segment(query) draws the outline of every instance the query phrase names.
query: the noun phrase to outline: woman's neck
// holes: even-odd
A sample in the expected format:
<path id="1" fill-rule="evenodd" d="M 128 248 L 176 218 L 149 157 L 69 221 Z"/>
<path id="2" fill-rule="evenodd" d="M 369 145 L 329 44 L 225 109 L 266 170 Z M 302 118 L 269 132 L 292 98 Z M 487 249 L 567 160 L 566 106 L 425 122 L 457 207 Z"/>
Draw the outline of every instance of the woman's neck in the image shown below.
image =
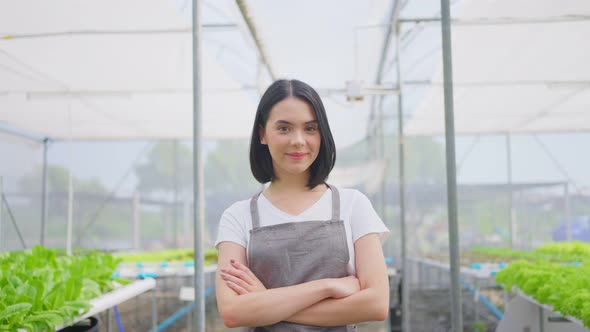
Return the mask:
<path id="1" fill-rule="evenodd" d="M 273 180 L 267 189 L 271 192 L 296 193 L 306 192 L 320 189 L 324 186 L 317 186 L 311 189 L 307 186 L 309 179 L 309 175 L 301 174 L 305 176 L 295 177 L 291 176 Z"/>

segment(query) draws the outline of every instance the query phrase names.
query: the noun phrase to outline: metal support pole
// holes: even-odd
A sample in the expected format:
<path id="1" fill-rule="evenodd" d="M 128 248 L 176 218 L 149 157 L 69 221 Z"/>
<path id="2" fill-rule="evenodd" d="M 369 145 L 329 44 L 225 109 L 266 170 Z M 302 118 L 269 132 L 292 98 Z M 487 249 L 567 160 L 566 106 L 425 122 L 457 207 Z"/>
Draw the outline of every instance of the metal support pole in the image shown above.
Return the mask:
<path id="1" fill-rule="evenodd" d="M 67 255 L 72 255 L 72 244 L 73 222 L 73 182 L 72 177 L 71 170 L 69 170 L 68 175 L 68 206 L 67 222 L 66 245 L 66 249 Z"/>
<path id="2" fill-rule="evenodd" d="M 5 195 L 2 193 L 0 196 L 1 199 L 0 204 L 5 204 L 6 208 L 6 213 L 7 211 L 8 216 L 12 222 L 18 237 L 21 243 L 23 249 L 27 248 L 26 244 L 22 235 L 20 232 L 18 225 L 12 212 L 9 204 L 7 200 Z"/>
<path id="3" fill-rule="evenodd" d="M 107 332 L 111 332 L 112 330 L 111 310 L 111 309 L 110 308 L 106 310 L 106 320 L 107 320 L 106 324 Z"/>
<path id="4" fill-rule="evenodd" d="M 573 240 L 571 223 L 571 212 L 570 201 L 569 188 L 569 184 L 566 182 L 564 186 L 564 192 L 565 198 L 564 205 L 566 232 L 566 239 L 567 241 L 571 241 Z"/>
<path id="5" fill-rule="evenodd" d="M 418 284 L 419 284 L 421 288 L 425 288 L 423 284 L 427 281 L 424 280 L 425 273 L 424 272 L 424 262 L 419 262 L 418 265 Z"/>
<path id="6" fill-rule="evenodd" d="M 480 318 L 479 305 L 479 297 L 480 293 L 479 280 L 476 276 L 473 281 L 474 293 L 474 299 L 475 315 L 475 319 L 477 322 Z"/>
<path id="7" fill-rule="evenodd" d="M 187 314 L 187 331 L 193 331 L 192 327 L 193 315 L 192 316 L 193 310 L 189 310 Z"/>
<path id="8" fill-rule="evenodd" d="M 47 190 L 48 192 L 47 183 L 47 164 L 48 156 L 47 158 L 48 150 L 48 141 L 49 141 L 46 137 L 43 141 L 43 155 L 42 178 L 41 205 L 41 225 L 40 229 L 41 233 L 40 236 L 40 242 L 41 246 L 45 246 L 46 227 L 47 215 Z"/>
<path id="9" fill-rule="evenodd" d="M 509 223 L 508 227 L 509 239 L 509 244 L 510 248 L 513 248 L 515 243 L 515 237 L 514 230 L 515 232 L 514 217 L 514 211 L 513 202 L 514 198 L 512 186 L 512 166 L 511 141 L 511 136 L 508 132 L 506 135 L 506 148 L 507 172 L 507 180 L 509 193 L 508 208 L 508 217 Z"/>
<path id="10" fill-rule="evenodd" d="M 383 42 L 383 46 L 381 50 L 375 83 L 377 85 L 381 85 L 383 82 L 383 78 L 388 54 L 392 40 L 392 36 L 396 27 L 396 21 L 398 20 L 401 9 L 401 0 L 396 0 L 391 9 L 389 20 L 390 23 L 380 27 L 385 27 L 387 30 Z M 384 96 L 382 95 L 378 97 L 375 95 L 372 100 L 373 102 L 371 109 L 371 120 L 373 120 L 373 116 L 375 113 L 376 98 L 379 98 L 378 110 L 379 112 L 380 139 L 381 159 L 385 161 L 388 159 L 385 155 L 385 143 L 383 125 L 383 106 Z M 387 163 L 384 167 L 384 175 L 381 182 L 381 193 L 380 202 L 381 216 L 386 219 L 386 208 L 387 204 L 386 195 Z M 387 255 L 393 255 L 394 251 L 389 243 L 387 250 Z M 356 29 L 355 27 L 355 37 L 356 35 Z"/>
<path id="11" fill-rule="evenodd" d="M 459 248 L 459 235 L 457 212 L 456 158 L 455 153 L 455 140 L 453 100 L 452 57 L 452 48 L 450 20 L 450 7 L 449 0 L 441 0 L 442 32 L 443 64 L 445 117 L 446 153 L 447 190 L 449 225 L 449 242 L 451 278 L 452 331 L 457 332 L 463 331 L 461 296 Z"/>
<path id="12" fill-rule="evenodd" d="M 504 313 L 508 312 L 507 311 L 507 306 L 509 301 L 509 297 L 508 292 L 505 288 L 503 291 L 503 297 Z"/>
<path id="13" fill-rule="evenodd" d="M 380 208 L 381 216 L 385 221 L 386 217 L 386 189 L 387 169 L 385 144 L 384 123 L 384 114 L 383 106 L 384 96 L 374 97 L 375 98 L 379 98 L 378 106 L 379 128 L 379 155 L 378 160 L 384 163 L 383 175 L 380 182 Z M 391 255 L 393 253 L 388 251 L 387 255 Z"/>
<path id="14" fill-rule="evenodd" d="M 178 140 L 174 140 L 173 143 L 173 203 L 172 207 L 173 233 L 173 239 L 174 247 L 178 249 L 178 213 L 177 209 L 178 199 Z"/>
<path id="15" fill-rule="evenodd" d="M 241 14 L 247 26 L 255 44 L 258 51 L 259 57 L 266 67 L 269 75 L 272 81 L 275 81 L 277 78 L 272 67 L 271 67 L 265 52 L 259 39 L 258 34 L 253 21 L 250 17 L 248 9 L 245 0 L 236 0 L 236 4 L 237 4 Z M 193 5 L 198 1 L 199 0 L 194 0 Z M 194 31 L 194 24 L 193 26 L 193 33 Z M 196 60 L 195 58 L 192 59 Z"/>
<path id="16" fill-rule="evenodd" d="M 158 331 L 158 315 L 157 298 L 156 293 L 158 288 L 154 288 L 151 295 L 152 305 L 151 315 L 152 321 L 152 331 Z"/>
<path id="17" fill-rule="evenodd" d="M 195 325 L 194 327 L 196 331 L 205 331 L 205 312 L 203 266 L 204 262 L 203 247 L 204 205 L 204 181 L 202 162 L 202 114 L 201 58 L 202 49 L 201 48 L 201 0 L 193 0 L 193 22 L 192 26 L 193 30 L 193 147 L 194 201 L 195 207 L 193 212 L 194 230 L 194 236 L 195 294 L 196 309 L 195 316 Z"/>
<path id="18" fill-rule="evenodd" d="M 183 243 L 183 248 L 188 248 L 191 244 L 187 235 L 190 234 L 191 211 L 191 203 L 189 197 L 185 196 L 183 200 L 183 240 L 182 245 Z"/>
<path id="19" fill-rule="evenodd" d="M 410 322 L 410 292 L 409 267 L 407 257 L 407 243 L 406 234 L 407 236 L 405 213 L 406 215 L 405 206 L 405 150 L 403 128 L 403 89 L 401 69 L 401 25 L 396 23 L 396 29 L 395 33 L 396 39 L 396 44 L 395 49 L 397 61 L 397 78 L 399 94 L 398 97 L 398 138 L 399 160 L 399 194 L 400 216 L 401 236 L 402 234 L 401 245 L 402 267 L 402 330 L 405 332 L 411 331 Z M 399 12 L 401 3 L 399 0 L 395 2 L 397 14 Z"/>
<path id="20" fill-rule="evenodd" d="M 262 73 L 264 66 L 263 60 L 262 59 L 260 55 L 259 55 L 257 59 L 257 63 L 256 68 L 257 68 L 256 73 L 256 80 L 255 78 L 256 86 L 256 91 L 260 94 L 258 95 L 262 95 L 264 91 L 263 84 L 263 77 Z M 190 311 L 189 313 L 189 318 L 190 316 Z"/>
<path id="21" fill-rule="evenodd" d="M 543 306 L 539 305 L 539 332 L 543 332 L 545 331 L 544 318 L 544 310 Z"/>
<path id="22" fill-rule="evenodd" d="M 139 317 L 139 313 L 141 306 L 142 308 L 139 297 L 140 296 L 136 296 L 134 301 L 135 301 L 134 311 L 135 317 L 135 326 L 141 326 L 141 323 Z"/>
<path id="23" fill-rule="evenodd" d="M 0 178 L 0 252 L 4 251 L 3 250 L 4 244 L 3 246 L 4 242 L 3 240 L 4 236 L 2 225 L 3 226 L 2 218 L 3 206 L 3 202 L 1 198 L 3 197 L 3 179 L 1 175 Z"/>
<path id="24" fill-rule="evenodd" d="M 132 204 L 133 216 L 133 225 L 132 229 L 133 239 L 133 249 L 139 250 L 141 245 L 140 240 L 140 192 L 135 192 L 133 196 Z"/>

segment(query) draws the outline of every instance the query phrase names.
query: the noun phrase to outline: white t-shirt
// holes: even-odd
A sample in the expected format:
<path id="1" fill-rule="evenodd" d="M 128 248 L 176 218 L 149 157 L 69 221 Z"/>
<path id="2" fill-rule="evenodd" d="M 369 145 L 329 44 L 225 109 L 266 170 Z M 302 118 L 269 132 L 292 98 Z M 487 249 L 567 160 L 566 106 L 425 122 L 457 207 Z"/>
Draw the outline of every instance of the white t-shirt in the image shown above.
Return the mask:
<path id="1" fill-rule="evenodd" d="M 350 257 L 348 268 L 349 275 L 356 275 L 354 260 L 355 254 L 353 243 L 358 239 L 370 233 L 379 233 L 382 244 L 390 232 L 377 214 L 368 198 L 358 190 L 350 189 L 339 189 L 340 197 L 340 217 L 344 222 Z M 329 188 L 316 203 L 300 214 L 296 216 L 291 215 L 275 207 L 262 193 L 259 197 L 258 204 L 261 227 L 285 223 L 315 220 L 330 220 L 332 208 L 332 192 Z M 224 211 L 219 224 L 217 240 L 215 246 L 222 242 L 228 241 L 236 243 L 247 249 L 252 227 L 252 221 L 250 209 L 250 198 L 235 203 Z"/>

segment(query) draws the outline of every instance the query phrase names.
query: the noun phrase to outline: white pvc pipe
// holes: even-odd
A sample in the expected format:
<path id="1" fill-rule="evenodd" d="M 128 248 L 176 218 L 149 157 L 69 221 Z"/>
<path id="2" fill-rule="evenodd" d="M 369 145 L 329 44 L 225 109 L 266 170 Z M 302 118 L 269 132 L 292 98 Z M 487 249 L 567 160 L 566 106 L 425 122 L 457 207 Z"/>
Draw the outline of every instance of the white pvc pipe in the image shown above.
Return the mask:
<path id="1" fill-rule="evenodd" d="M 156 287 L 156 281 L 150 278 L 142 280 L 138 280 L 128 285 L 121 287 L 90 301 L 91 309 L 81 316 L 75 318 L 73 322 L 55 328 L 56 332 L 57 331 L 66 327 L 74 324 L 84 319 L 95 315 L 115 306 L 116 305 L 135 297 Z"/>
<path id="2" fill-rule="evenodd" d="M 500 269 L 498 265 L 496 268 L 489 266 L 484 266 L 484 269 L 474 269 L 466 267 L 461 267 L 459 271 L 460 271 L 461 276 L 487 280 L 494 279 L 492 272 L 496 272 Z M 422 266 L 434 267 L 443 270 L 450 271 L 451 268 L 449 264 L 444 262 L 428 259 L 409 257 L 408 256 L 408 260 L 417 263 Z"/>
<path id="3" fill-rule="evenodd" d="M 195 270 L 194 266 L 187 266 L 182 262 L 169 262 L 166 266 L 162 266 L 162 263 L 142 263 L 142 267 L 137 267 L 137 263 L 120 263 L 117 269 L 117 272 L 121 278 L 137 278 L 140 273 L 155 278 L 177 276 L 187 277 L 188 276 L 194 276 Z M 208 274 L 215 273 L 218 265 L 203 266 L 203 273 Z M 190 288 L 194 290 L 194 286 Z"/>

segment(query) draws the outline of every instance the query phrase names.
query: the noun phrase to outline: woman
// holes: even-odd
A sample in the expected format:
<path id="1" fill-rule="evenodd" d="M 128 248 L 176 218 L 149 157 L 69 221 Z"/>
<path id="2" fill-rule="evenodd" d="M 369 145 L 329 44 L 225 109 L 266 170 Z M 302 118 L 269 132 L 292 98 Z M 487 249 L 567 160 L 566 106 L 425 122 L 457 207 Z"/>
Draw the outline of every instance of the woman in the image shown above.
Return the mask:
<path id="1" fill-rule="evenodd" d="M 257 112 L 252 132 L 250 150 L 250 164 L 253 175 L 261 183 L 271 182 L 263 191 L 250 199 L 238 202 L 226 210 L 221 218 L 216 246 L 219 252 L 219 260 L 216 278 L 216 293 L 220 314 L 227 327 L 245 326 L 254 331 L 356 331 L 355 323 L 374 320 L 385 320 L 388 312 L 389 296 L 388 279 L 380 240 L 389 232 L 365 196 L 356 190 L 335 188 L 325 182 L 335 163 L 335 146 L 321 99 L 315 90 L 305 83 L 295 80 L 280 80 L 273 83 L 262 96 Z"/>

